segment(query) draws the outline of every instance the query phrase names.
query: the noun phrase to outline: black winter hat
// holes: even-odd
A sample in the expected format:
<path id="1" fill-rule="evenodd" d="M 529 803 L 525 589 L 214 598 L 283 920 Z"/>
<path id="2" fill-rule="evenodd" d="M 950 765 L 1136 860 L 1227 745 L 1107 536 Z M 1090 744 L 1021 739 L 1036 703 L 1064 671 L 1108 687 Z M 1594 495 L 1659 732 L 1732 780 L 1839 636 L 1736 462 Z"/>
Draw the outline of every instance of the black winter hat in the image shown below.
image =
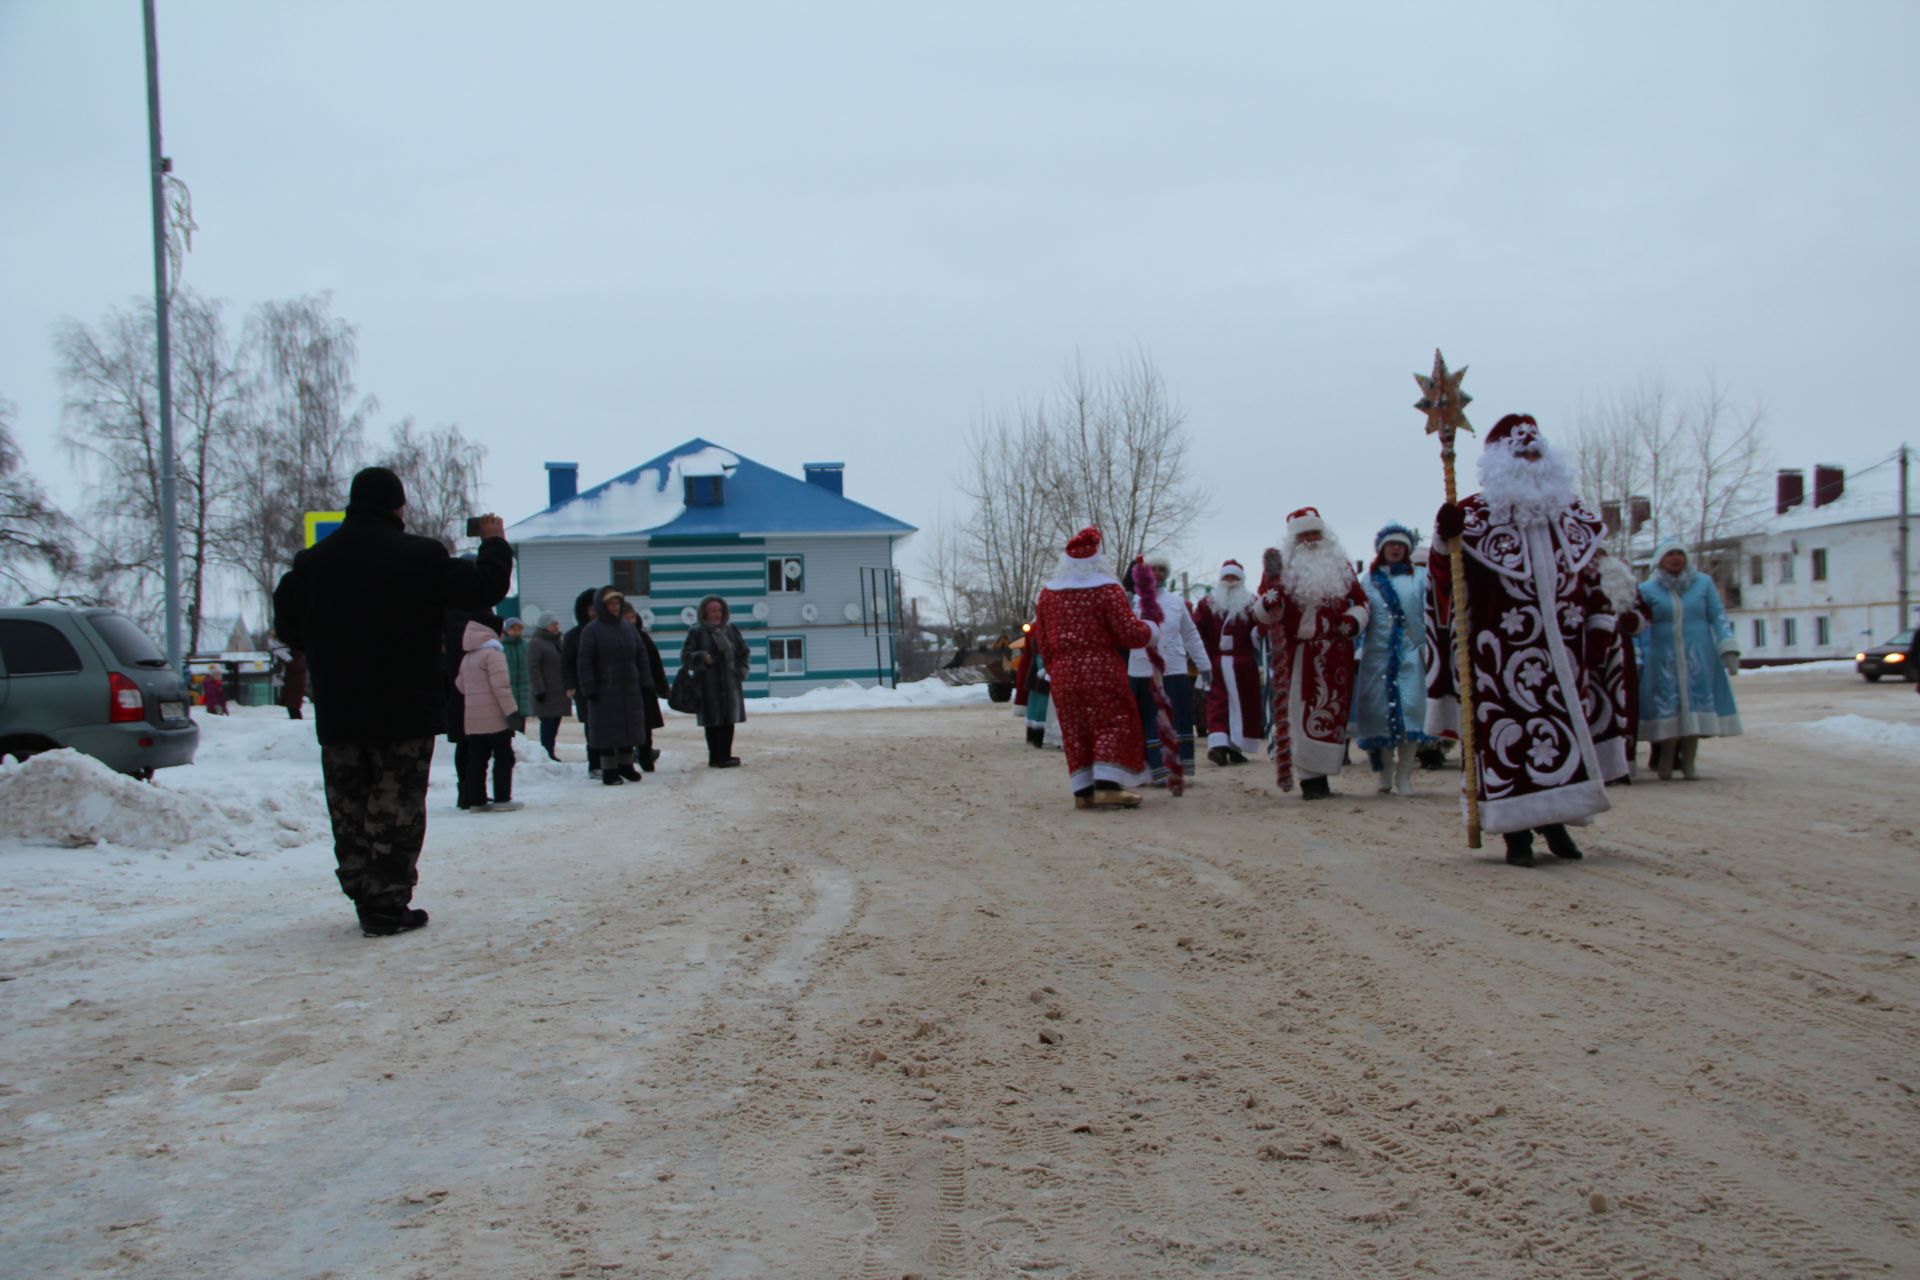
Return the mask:
<path id="1" fill-rule="evenodd" d="M 349 504 L 370 507 L 385 511 L 394 511 L 406 506 L 406 494 L 403 483 L 393 470 L 376 466 L 363 469 L 353 479 L 349 494 Z"/>

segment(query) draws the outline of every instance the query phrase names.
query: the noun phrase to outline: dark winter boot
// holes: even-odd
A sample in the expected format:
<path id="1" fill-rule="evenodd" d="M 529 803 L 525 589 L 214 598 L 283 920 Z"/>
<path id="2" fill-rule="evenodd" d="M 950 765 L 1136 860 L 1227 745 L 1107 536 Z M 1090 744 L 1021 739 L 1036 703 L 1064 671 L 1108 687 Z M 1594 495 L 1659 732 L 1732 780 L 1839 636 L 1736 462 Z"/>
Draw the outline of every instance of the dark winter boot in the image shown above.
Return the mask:
<path id="1" fill-rule="evenodd" d="M 1219 767 L 1228 767 L 1231 762 L 1227 749 L 1222 747 L 1215 747 L 1208 750 L 1207 757 L 1212 764 Z"/>
<path id="2" fill-rule="evenodd" d="M 1325 777 L 1303 779 L 1301 783 L 1301 795 L 1304 800 L 1320 800 L 1332 798 L 1329 780 Z"/>
<path id="3" fill-rule="evenodd" d="M 1550 852 L 1557 858 L 1568 860 L 1578 860 L 1584 856 L 1564 825 L 1554 824 L 1538 829 L 1546 841 Z"/>
<path id="4" fill-rule="evenodd" d="M 625 781 L 617 770 L 606 769 L 600 772 L 600 781 L 606 786 L 623 785 Z"/>
<path id="5" fill-rule="evenodd" d="M 357 910 L 363 934 L 367 937 L 385 937 L 424 927 L 428 922 L 428 914 L 424 909 L 410 908 L 384 909 L 357 904 Z"/>
<path id="6" fill-rule="evenodd" d="M 1026 741 L 1032 748 L 1045 748 L 1045 727 L 1029 727 L 1026 731 Z"/>
<path id="7" fill-rule="evenodd" d="M 1236 765 L 1244 765 L 1248 763 L 1246 755 L 1236 747 L 1229 746 L 1226 751 L 1230 763 Z"/>
<path id="8" fill-rule="evenodd" d="M 651 748 L 647 748 L 640 753 L 639 761 L 640 767 L 644 772 L 655 772 L 660 752 Z"/>
<path id="9" fill-rule="evenodd" d="M 1503 837 L 1506 847 L 1505 861 L 1510 865 L 1524 867 L 1532 867 L 1536 865 L 1533 853 L 1533 833 L 1528 830 L 1504 833 Z"/>

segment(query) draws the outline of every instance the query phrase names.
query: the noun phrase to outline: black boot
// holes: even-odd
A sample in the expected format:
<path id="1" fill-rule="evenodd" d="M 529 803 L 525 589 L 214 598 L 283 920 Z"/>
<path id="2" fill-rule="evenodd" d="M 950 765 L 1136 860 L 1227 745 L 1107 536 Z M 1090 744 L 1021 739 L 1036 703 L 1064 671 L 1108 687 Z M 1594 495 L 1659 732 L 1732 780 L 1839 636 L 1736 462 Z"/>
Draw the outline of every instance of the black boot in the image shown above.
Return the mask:
<path id="1" fill-rule="evenodd" d="M 1208 749 L 1207 757 L 1214 766 L 1225 767 L 1230 766 L 1230 758 L 1226 748 L 1217 747 Z"/>
<path id="2" fill-rule="evenodd" d="M 1536 865 L 1533 853 L 1533 833 L 1528 830 L 1503 833 L 1506 847 L 1506 861 L 1510 866 L 1532 867 Z"/>
<path id="3" fill-rule="evenodd" d="M 1319 800 L 1332 798 L 1329 780 L 1325 777 L 1303 779 L 1301 783 L 1301 793 L 1303 800 Z"/>
<path id="4" fill-rule="evenodd" d="M 1546 841 L 1550 852 L 1557 858 L 1568 860 L 1578 860 L 1584 856 L 1564 825 L 1554 824 L 1539 829 Z"/>
<path id="5" fill-rule="evenodd" d="M 643 782 L 643 774 L 629 763 L 616 772 L 618 776 L 628 782 Z"/>
<path id="6" fill-rule="evenodd" d="M 1026 729 L 1026 739 L 1029 745 L 1035 748 L 1045 748 L 1045 733 L 1044 726 Z"/>
<path id="7" fill-rule="evenodd" d="M 600 772 L 600 779 L 603 785 L 611 786 L 624 784 L 624 780 L 618 771 L 609 768 Z"/>
<path id="8" fill-rule="evenodd" d="M 1248 763 L 1246 755 L 1236 747 L 1229 746 L 1225 749 L 1230 763 L 1234 765 L 1244 765 Z"/>
<path id="9" fill-rule="evenodd" d="M 423 909 L 402 907 L 390 909 L 355 904 L 363 934 L 367 937 L 384 937 L 424 927 L 428 922 L 428 913 Z"/>

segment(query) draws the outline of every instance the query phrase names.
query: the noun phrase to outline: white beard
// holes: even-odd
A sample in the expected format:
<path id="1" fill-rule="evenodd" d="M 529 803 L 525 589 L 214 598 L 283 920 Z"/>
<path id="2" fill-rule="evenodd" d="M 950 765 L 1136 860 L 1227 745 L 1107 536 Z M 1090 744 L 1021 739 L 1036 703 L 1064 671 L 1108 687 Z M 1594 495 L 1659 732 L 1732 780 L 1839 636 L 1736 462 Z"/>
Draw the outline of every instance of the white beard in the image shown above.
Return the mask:
<path id="1" fill-rule="evenodd" d="M 1253 602 L 1253 594 L 1243 581 L 1230 587 L 1223 582 L 1215 586 L 1209 597 L 1212 609 L 1221 619 L 1231 619 L 1246 611 Z"/>
<path id="2" fill-rule="evenodd" d="M 1598 556 L 1597 565 L 1602 589 L 1616 613 L 1628 612 L 1635 608 L 1639 598 L 1637 584 L 1631 569 L 1615 555 L 1609 553 Z"/>
<path id="3" fill-rule="evenodd" d="M 1319 543 L 1294 544 L 1284 548 L 1281 584 L 1286 593 L 1304 610 L 1311 610 L 1346 598 L 1355 580 L 1353 568 L 1338 540 L 1326 534 Z"/>
<path id="4" fill-rule="evenodd" d="M 1503 442 L 1484 449 L 1478 464 L 1479 479 L 1491 522 L 1498 525 L 1544 519 L 1575 504 L 1576 499 L 1574 476 L 1569 463 L 1541 440 L 1541 457 L 1535 461 L 1517 457 Z"/>

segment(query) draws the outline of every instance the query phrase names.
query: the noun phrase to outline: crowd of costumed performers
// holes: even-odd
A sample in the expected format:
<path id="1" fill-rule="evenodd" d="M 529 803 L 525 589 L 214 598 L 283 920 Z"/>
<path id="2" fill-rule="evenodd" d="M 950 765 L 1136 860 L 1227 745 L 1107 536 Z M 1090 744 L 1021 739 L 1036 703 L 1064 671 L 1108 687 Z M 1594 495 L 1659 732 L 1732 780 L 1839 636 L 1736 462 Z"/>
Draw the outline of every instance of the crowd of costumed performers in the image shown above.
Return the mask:
<path id="1" fill-rule="evenodd" d="M 1211 590 L 1191 606 L 1167 589 L 1168 563 L 1136 559 L 1122 582 L 1103 556 L 1099 529 L 1076 533 L 1034 607 L 1016 690 L 1030 745 L 1062 748 L 1077 809 L 1138 808 L 1148 786 L 1179 796 L 1194 779 L 1198 737 L 1211 767 L 1230 769 L 1267 757 L 1278 789 L 1311 801 L 1333 796 L 1332 781 L 1356 757 L 1368 763 L 1379 795 L 1414 796 L 1417 768 L 1442 766 L 1461 738 L 1455 628 L 1465 628 L 1473 693 L 1472 779 L 1481 829 L 1502 836 L 1508 864 L 1534 866 L 1536 837 L 1560 860 L 1583 856 L 1569 828 L 1587 825 L 1610 805 L 1606 788 L 1632 782 L 1637 745 L 1649 743 L 1657 776 L 1696 778 L 1700 739 L 1738 735 L 1741 726 L 1730 682 L 1740 656 L 1712 578 L 1694 568 L 1689 548 L 1672 541 L 1657 547 L 1645 582 L 1603 545 L 1603 522 L 1577 495 L 1572 470 L 1529 415 L 1508 415 L 1488 431 L 1478 466 L 1480 491 L 1439 508 L 1431 541 L 1398 521 L 1378 530 L 1362 572 L 1313 506 L 1289 515 L 1282 541 L 1263 555 L 1257 588 L 1238 559 L 1226 559 Z M 1465 599 L 1455 599 L 1451 556 L 1459 547 Z"/>

